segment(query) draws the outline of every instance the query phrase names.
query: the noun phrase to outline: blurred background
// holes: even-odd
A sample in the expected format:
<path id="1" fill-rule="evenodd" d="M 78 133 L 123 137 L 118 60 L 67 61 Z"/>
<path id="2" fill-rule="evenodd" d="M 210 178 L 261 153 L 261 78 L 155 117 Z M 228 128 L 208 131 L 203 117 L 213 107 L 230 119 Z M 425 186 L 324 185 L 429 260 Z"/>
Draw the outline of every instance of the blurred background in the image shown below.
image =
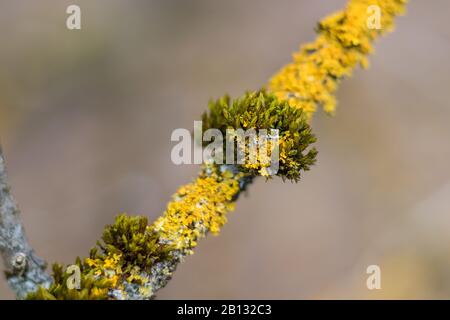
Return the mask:
<path id="1" fill-rule="evenodd" d="M 111 223 L 118 213 L 141 214 L 153 220 L 162 213 L 168 200 L 180 185 L 192 180 L 199 168 L 193 165 L 175 166 L 170 159 L 170 133 L 177 128 L 191 128 L 206 108 L 208 99 L 227 93 L 237 97 L 246 90 L 259 88 L 283 65 L 288 63 L 299 44 L 314 40 L 314 28 L 318 20 L 345 5 L 345 0 L 283 0 L 173 1 L 116 0 L 38 1 L 16 0 L 0 2 L 0 137 L 8 162 L 10 180 L 30 240 L 39 255 L 52 262 L 72 263 L 76 256 L 86 256 L 99 237 L 105 224 Z M 318 164 L 297 184 L 258 180 L 242 198 L 218 237 L 211 236 L 201 242 L 196 252 L 181 265 L 169 285 L 159 292 L 158 298 L 291 299 L 358 298 L 450 298 L 450 89 L 450 22 L 448 18 L 450 2 L 445 0 L 413 1 L 409 5 L 407 16 L 398 19 L 396 31 L 379 41 L 368 71 L 357 70 L 353 78 L 344 81 L 338 93 L 338 112 L 333 118 L 319 112 L 312 123 L 318 142 Z M 82 9 L 82 31 L 71 31 L 66 28 L 66 7 L 75 3 Z M 366 268 L 373 263 L 381 268 L 381 290 L 368 290 Z M 3 278 L 0 282 L 0 299 L 14 299 Z"/>

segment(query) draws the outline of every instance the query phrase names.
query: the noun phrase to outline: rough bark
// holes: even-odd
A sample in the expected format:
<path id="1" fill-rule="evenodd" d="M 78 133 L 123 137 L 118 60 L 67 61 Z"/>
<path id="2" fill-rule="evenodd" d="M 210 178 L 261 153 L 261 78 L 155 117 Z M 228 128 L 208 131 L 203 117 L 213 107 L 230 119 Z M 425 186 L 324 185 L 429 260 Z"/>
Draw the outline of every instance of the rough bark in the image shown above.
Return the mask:
<path id="1" fill-rule="evenodd" d="M 0 146 L 0 253 L 3 259 L 5 266 L 5 273 L 9 284 L 18 298 L 25 298 L 27 294 L 36 290 L 39 285 L 47 287 L 51 284 L 51 276 L 45 271 L 46 265 L 45 261 L 37 256 L 27 240 L 24 228 L 20 220 L 20 212 L 11 194 L 7 178 L 5 160 Z"/>

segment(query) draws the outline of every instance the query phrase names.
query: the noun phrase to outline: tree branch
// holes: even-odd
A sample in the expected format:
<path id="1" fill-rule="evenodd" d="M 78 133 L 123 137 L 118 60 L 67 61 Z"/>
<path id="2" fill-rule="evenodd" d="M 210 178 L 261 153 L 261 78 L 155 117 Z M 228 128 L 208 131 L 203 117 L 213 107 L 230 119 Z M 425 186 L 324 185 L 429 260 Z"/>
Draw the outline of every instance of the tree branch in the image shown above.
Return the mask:
<path id="1" fill-rule="evenodd" d="M 169 281 L 178 264 L 196 248 L 197 242 L 209 233 L 217 233 L 226 222 L 226 214 L 231 211 L 238 196 L 256 176 L 269 176 L 268 168 L 253 164 L 236 166 L 204 165 L 199 176 L 195 181 L 180 188 L 169 203 L 163 215 L 149 226 L 145 217 L 118 216 L 114 224 L 106 227 L 101 240 L 85 260 L 77 259 L 76 264 L 80 269 L 80 288 L 75 290 L 67 287 L 68 276 L 61 265 L 53 265 L 54 284 L 48 287 L 52 280 L 44 271 L 45 263 L 35 256 L 25 237 L 16 206 L 10 195 L 5 173 L 4 162 L 0 151 L 0 250 L 9 270 L 8 281 L 20 298 L 37 289 L 34 294 L 27 297 L 33 299 L 149 299 Z M 300 178 L 300 172 L 308 169 L 314 162 L 316 151 L 308 148 L 315 140 L 310 131 L 309 120 L 320 105 L 327 112 L 332 114 L 336 108 L 335 92 L 342 79 L 347 78 L 358 65 L 367 66 L 367 56 L 373 51 L 372 42 L 379 36 L 392 29 L 395 17 L 404 12 L 406 0 L 350 0 L 345 9 L 327 17 L 319 23 L 317 39 L 301 48 L 294 56 L 294 60 L 278 72 L 269 82 L 268 89 L 246 94 L 242 98 L 232 101 L 226 96 L 210 104 L 210 112 L 202 116 L 207 129 L 219 128 L 223 134 L 229 128 L 279 129 L 280 138 L 276 144 L 280 151 L 280 166 L 277 175 L 285 179 L 296 181 Z M 374 2 L 382 12 L 380 29 L 367 28 L 367 8 Z"/>
<path id="2" fill-rule="evenodd" d="M 18 298 L 25 298 L 28 294 L 37 290 L 38 286 L 49 287 L 52 281 L 50 276 L 45 271 L 46 265 L 45 261 L 35 255 L 34 251 L 27 241 L 24 228 L 20 220 L 20 212 L 10 192 L 10 188 L 7 180 L 6 167 L 1 146 L 0 149 L 0 252 L 4 262 L 6 269 L 5 273 L 10 286 L 16 294 Z"/>

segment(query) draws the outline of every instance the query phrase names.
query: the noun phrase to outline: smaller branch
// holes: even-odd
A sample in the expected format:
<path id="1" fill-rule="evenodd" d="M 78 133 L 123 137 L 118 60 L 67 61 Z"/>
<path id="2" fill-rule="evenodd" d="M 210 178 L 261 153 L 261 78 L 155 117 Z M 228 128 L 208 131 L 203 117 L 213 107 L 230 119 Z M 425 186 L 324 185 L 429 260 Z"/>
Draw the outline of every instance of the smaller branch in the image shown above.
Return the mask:
<path id="1" fill-rule="evenodd" d="M 20 220 L 20 212 L 10 192 L 10 188 L 7 180 L 6 167 L 1 147 L 0 148 L 0 253 L 3 259 L 6 270 L 5 273 L 10 286 L 18 298 L 23 299 L 30 293 L 36 291 L 39 286 L 49 287 L 52 281 L 50 275 L 45 272 L 46 262 L 35 255 L 34 251 L 27 241 L 24 228 Z"/>

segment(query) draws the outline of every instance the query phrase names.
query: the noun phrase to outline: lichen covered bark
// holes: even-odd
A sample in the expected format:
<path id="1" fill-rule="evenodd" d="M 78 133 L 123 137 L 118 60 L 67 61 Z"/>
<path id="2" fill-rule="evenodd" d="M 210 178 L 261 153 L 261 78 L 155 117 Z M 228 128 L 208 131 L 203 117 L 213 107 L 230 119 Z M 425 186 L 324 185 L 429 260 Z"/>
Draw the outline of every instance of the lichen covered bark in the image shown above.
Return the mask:
<path id="1" fill-rule="evenodd" d="M 20 212 L 11 194 L 7 178 L 5 161 L 0 147 L 0 250 L 6 269 L 5 273 L 10 286 L 19 298 L 24 298 L 30 293 L 36 291 L 40 286 L 46 288 L 50 286 L 51 282 L 51 278 L 45 271 L 46 263 L 36 255 L 27 240 L 23 226 L 20 220 Z"/>
<path id="2" fill-rule="evenodd" d="M 341 80 L 346 77 L 350 77 L 354 68 L 359 65 L 366 69 L 369 65 L 368 55 L 373 52 L 373 43 L 376 38 L 385 33 L 393 30 L 395 17 L 404 13 L 407 0 L 350 0 L 346 8 L 327 17 L 320 22 L 317 28 L 318 36 L 315 41 L 302 46 L 299 51 L 293 54 L 293 61 L 285 66 L 270 80 L 268 88 L 273 93 L 281 100 L 287 100 L 290 105 L 305 110 L 309 117 L 321 107 L 328 113 L 333 114 L 336 108 L 336 100 L 334 95 Z M 379 10 L 380 17 L 379 28 L 369 28 L 370 15 L 377 13 L 370 8 Z"/>
<path id="3" fill-rule="evenodd" d="M 250 165 L 228 165 L 214 164 L 204 165 L 198 178 L 178 190 L 162 216 L 149 226 L 146 217 L 119 216 L 113 225 L 106 227 L 101 240 L 88 257 L 75 261 L 81 271 L 81 285 L 79 289 L 68 289 L 66 283 L 68 276 L 61 265 L 53 265 L 54 283 L 48 288 L 49 281 L 38 278 L 34 284 L 43 283 L 37 291 L 27 296 L 31 299 L 149 299 L 168 282 L 179 263 L 187 256 L 193 253 L 198 241 L 209 233 L 217 233 L 226 221 L 227 213 L 232 210 L 239 195 L 256 176 L 267 176 L 267 169 L 259 164 Z M 205 128 L 216 128 L 223 131 L 229 128 L 275 128 L 280 130 L 280 170 L 278 175 L 285 179 L 298 181 L 301 171 L 307 170 L 314 163 L 316 152 L 310 146 L 315 140 L 307 123 L 320 105 L 328 113 L 334 113 L 336 104 L 334 94 L 342 78 L 350 76 L 356 65 L 368 66 L 367 56 L 372 52 L 372 42 L 380 35 L 392 29 L 395 16 L 403 12 L 406 0 L 350 0 L 346 9 L 329 16 L 320 22 L 317 29 L 319 35 L 315 41 L 304 46 L 294 56 L 293 62 L 284 67 L 270 80 L 267 89 L 247 94 L 240 99 L 232 101 L 226 97 L 210 104 L 210 111 L 204 115 Z M 368 7 L 377 5 L 381 13 L 381 29 L 371 29 L 367 27 Z M 18 220 L 12 220 L 2 228 L 17 228 Z M 42 270 L 41 265 L 32 259 L 32 270 Z M 31 248 L 25 247 L 25 255 L 33 257 Z M 21 282 L 9 281 L 14 287 L 21 287 Z M 16 249 L 7 249 L 6 259 Z M 9 196 L 5 188 L 0 196 Z M 19 226 L 18 235 L 24 231 Z"/>
<path id="4" fill-rule="evenodd" d="M 191 255 L 199 240 L 209 233 L 217 234 L 227 220 L 227 213 L 233 210 L 235 202 L 240 194 L 252 180 L 251 176 L 242 173 L 233 166 L 205 165 L 197 179 L 191 183 L 179 188 L 168 205 L 166 212 L 152 224 L 148 225 L 147 218 L 119 215 L 114 224 L 106 227 L 101 240 L 86 259 L 77 259 L 76 264 L 81 268 L 81 286 L 79 290 L 66 288 L 68 276 L 61 265 L 54 265 L 54 284 L 48 289 L 42 288 L 27 297 L 31 299 L 151 299 L 156 291 L 166 285 L 178 265 L 186 256 Z"/>

